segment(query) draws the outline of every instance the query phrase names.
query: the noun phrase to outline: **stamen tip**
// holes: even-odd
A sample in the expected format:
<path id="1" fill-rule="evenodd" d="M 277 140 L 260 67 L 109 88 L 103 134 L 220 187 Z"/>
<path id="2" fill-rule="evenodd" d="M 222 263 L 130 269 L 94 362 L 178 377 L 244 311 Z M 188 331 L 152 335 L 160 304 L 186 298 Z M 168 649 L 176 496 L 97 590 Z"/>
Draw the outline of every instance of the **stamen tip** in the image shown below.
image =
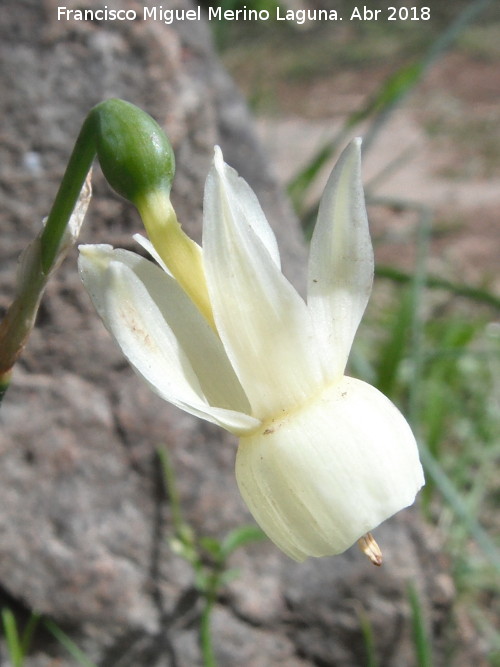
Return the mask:
<path id="1" fill-rule="evenodd" d="M 367 534 L 360 538 L 357 543 L 360 549 L 369 559 L 372 563 L 378 567 L 382 565 L 383 559 L 382 551 L 374 538 L 371 533 L 367 533 Z"/>

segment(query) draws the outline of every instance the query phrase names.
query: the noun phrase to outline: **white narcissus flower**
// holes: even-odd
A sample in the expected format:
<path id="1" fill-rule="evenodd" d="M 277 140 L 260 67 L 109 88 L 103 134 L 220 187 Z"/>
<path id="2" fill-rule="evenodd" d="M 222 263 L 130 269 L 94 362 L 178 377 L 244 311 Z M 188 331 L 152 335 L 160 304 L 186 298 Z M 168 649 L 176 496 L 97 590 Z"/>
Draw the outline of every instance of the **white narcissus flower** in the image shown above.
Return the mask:
<path id="1" fill-rule="evenodd" d="M 358 540 L 375 563 L 380 553 L 368 532 L 396 512 L 411 504 L 424 481 L 415 440 L 408 424 L 390 400 L 369 384 L 343 375 L 350 349 L 370 294 L 373 280 L 373 257 L 360 174 L 360 140 L 353 141 L 342 154 L 325 188 L 310 248 L 307 304 L 282 274 L 277 243 L 253 191 L 224 161 L 218 148 L 205 187 L 202 264 L 205 282 L 199 289 L 208 292 L 209 307 L 201 307 L 192 292 L 162 262 L 161 251 L 142 239 L 162 268 L 134 253 L 104 245 L 81 246 L 80 264 L 81 275 L 98 312 L 133 367 L 162 398 L 239 436 L 235 475 L 242 495 L 257 522 L 275 544 L 294 560 L 341 553 Z"/>

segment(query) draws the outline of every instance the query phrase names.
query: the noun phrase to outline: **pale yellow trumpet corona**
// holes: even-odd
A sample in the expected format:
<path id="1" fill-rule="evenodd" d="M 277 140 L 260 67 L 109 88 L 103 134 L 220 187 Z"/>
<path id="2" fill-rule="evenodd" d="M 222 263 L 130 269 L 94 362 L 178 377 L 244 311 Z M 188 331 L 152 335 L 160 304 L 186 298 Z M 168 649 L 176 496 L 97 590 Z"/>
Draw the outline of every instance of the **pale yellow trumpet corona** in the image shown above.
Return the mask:
<path id="1" fill-rule="evenodd" d="M 243 498 L 259 525 L 279 548 L 294 560 L 337 554 L 358 541 L 376 563 L 379 549 L 369 533 L 381 522 L 412 503 L 424 480 L 415 439 L 407 422 L 391 401 L 368 383 L 345 376 L 344 371 L 354 337 L 371 292 L 373 277 L 373 256 L 361 180 L 360 140 L 356 139 L 343 152 L 325 188 L 310 248 L 307 302 L 302 298 L 281 272 L 277 242 L 253 191 L 224 161 L 218 148 L 205 187 L 201 275 L 197 258 L 200 294 L 208 295 L 210 306 L 200 307 L 195 283 L 187 292 L 156 246 L 140 238 L 159 266 L 134 253 L 104 245 L 80 247 L 80 273 L 99 314 L 138 374 L 164 399 L 191 413 L 221 426 L 239 437 L 235 474 Z"/>

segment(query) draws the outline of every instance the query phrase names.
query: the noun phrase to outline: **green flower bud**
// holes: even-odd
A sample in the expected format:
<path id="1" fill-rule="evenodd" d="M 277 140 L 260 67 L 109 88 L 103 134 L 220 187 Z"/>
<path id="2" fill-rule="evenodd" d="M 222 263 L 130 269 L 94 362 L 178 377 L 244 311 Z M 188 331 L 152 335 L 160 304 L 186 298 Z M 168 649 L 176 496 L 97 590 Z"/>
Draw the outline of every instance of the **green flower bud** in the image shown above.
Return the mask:
<path id="1" fill-rule="evenodd" d="M 154 191 L 162 191 L 169 195 L 175 171 L 175 161 L 171 144 L 158 123 L 146 113 L 134 105 L 119 99 L 109 99 L 97 105 L 89 114 L 89 118 L 95 129 L 96 150 L 102 171 L 110 185 L 122 196 L 136 205 L 141 198 Z"/>

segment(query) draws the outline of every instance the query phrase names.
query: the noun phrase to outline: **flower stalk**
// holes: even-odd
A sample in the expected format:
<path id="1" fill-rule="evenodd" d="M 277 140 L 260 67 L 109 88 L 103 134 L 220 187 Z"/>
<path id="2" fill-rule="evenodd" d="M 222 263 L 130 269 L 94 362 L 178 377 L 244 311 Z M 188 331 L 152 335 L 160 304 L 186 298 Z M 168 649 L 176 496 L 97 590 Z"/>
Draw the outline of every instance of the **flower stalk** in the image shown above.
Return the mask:
<path id="1" fill-rule="evenodd" d="M 148 235 L 149 239 L 160 257 L 180 285 L 209 323 L 212 328 L 216 329 L 206 283 L 200 246 L 186 235 L 180 225 L 169 198 L 163 190 L 154 190 L 148 192 L 143 196 L 137 198 L 137 207 Z"/>
<path id="2" fill-rule="evenodd" d="M 114 189 L 139 207 L 147 219 L 151 208 L 150 197 L 161 198 L 164 211 L 173 210 L 168 200 L 175 167 L 173 152 L 168 139 L 154 120 L 140 109 L 122 100 L 110 98 L 92 109 L 83 123 L 52 207 L 41 232 L 22 254 L 18 271 L 15 297 L 0 324 L 0 403 L 9 385 L 13 367 L 24 347 L 34 325 L 40 302 L 48 281 L 77 239 L 91 197 L 90 170 L 96 154 L 106 178 Z M 167 229 L 174 229 L 176 237 L 185 237 L 184 246 L 196 246 L 180 229 L 174 216 L 167 216 Z"/>
<path id="3" fill-rule="evenodd" d="M 15 297 L 0 324 L 0 402 L 7 390 L 12 374 L 12 369 L 23 349 L 34 325 L 41 299 L 48 281 L 77 240 L 81 226 L 91 198 L 90 176 L 78 192 L 76 201 L 71 208 L 69 218 L 62 230 L 62 234 L 56 246 L 56 252 L 50 263 L 44 266 L 43 239 L 47 229 L 47 223 L 38 235 L 22 253 L 18 265 Z"/>

